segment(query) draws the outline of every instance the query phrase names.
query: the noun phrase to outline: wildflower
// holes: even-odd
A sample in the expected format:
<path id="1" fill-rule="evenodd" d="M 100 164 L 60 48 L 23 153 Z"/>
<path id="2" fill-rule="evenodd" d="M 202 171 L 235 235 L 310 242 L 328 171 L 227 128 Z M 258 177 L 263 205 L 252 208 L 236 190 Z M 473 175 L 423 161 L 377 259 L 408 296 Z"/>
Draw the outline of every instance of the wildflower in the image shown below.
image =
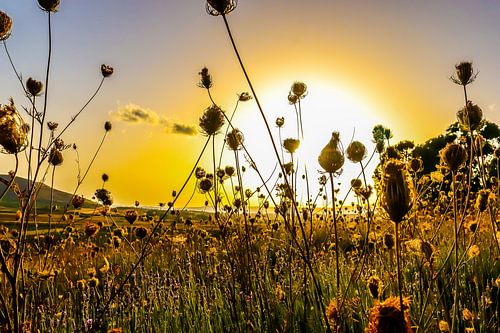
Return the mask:
<path id="1" fill-rule="evenodd" d="M 102 188 L 101 189 L 97 189 L 95 193 L 95 197 L 104 205 L 106 205 L 108 206 L 113 204 L 113 199 L 111 195 L 111 192 L 106 189 Z"/>
<path id="2" fill-rule="evenodd" d="M 146 237 L 148 233 L 148 230 L 146 228 L 142 227 L 136 227 L 134 231 L 136 237 L 140 239 L 142 239 Z"/>
<path id="3" fill-rule="evenodd" d="M 0 144 L 3 148 L 3 152 L 9 154 L 16 154 L 24 150 L 28 143 L 28 135 L 30 128 L 22 119 L 15 108 L 14 101 L 10 99 L 10 105 L 0 105 Z"/>
<path id="4" fill-rule="evenodd" d="M 465 149 L 461 145 L 453 143 L 449 143 L 439 152 L 441 160 L 441 163 L 451 171 L 454 172 L 458 170 L 466 161 L 467 157 L 467 153 Z"/>
<path id="5" fill-rule="evenodd" d="M 202 134 L 208 136 L 215 135 L 225 123 L 223 111 L 216 105 L 212 105 L 205 110 L 202 116 L 199 120 L 199 125 L 201 129 Z"/>
<path id="6" fill-rule="evenodd" d="M 239 129 L 235 128 L 232 131 L 227 134 L 226 139 L 226 143 L 229 148 L 229 149 L 234 151 L 242 149 L 243 141 L 244 143 L 244 138 L 243 134 Z"/>
<path id="7" fill-rule="evenodd" d="M 48 162 L 54 166 L 58 166 L 62 164 L 64 159 L 62 154 L 61 151 L 55 148 L 52 148 L 48 159 Z"/>
<path id="8" fill-rule="evenodd" d="M 463 317 L 465 321 L 472 322 L 474 320 L 474 316 L 472 312 L 468 309 L 466 307 L 462 312 Z"/>
<path id="9" fill-rule="evenodd" d="M 487 209 L 488 204 L 488 200 L 490 196 L 490 190 L 480 190 L 477 196 L 475 207 L 477 209 L 481 212 L 482 212 Z"/>
<path id="10" fill-rule="evenodd" d="M 222 180 L 225 175 L 225 171 L 222 169 L 217 169 L 217 170 L 216 174 L 218 179 L 222 181 Z"/>
<path id="11" fill-rule="evenodd" d="M 128 223 L 132 225 L 137 219 L 138 217 L 138 213 L 134 210 L 127 210 L 124 216 Z"/>
<path id="12" fill-rule="evenodd" d="M 374 275 L 369 277 L 368 282 L 368 288 L 370 292 L 370 293 L 374 299 L 379 299 L 380 296 L 383 290 L 383 283 L 378 276 Z"/>
<path id="13" fill-rule="evenodd" d="M 369 322 L 367 330 L 367 333 L 412 333 L 408 311 L 403 311 L 408 308 L 409 299 L 405 299 L 406 303 L 402 312 L 398 298 L 394 297 L 390 297 L 383 302 L 376 302 L 374 306 L 370 309 Z"/>
<path id="14" fill-rule="evenodd" d="M 112 128 L 112 123 L 110 121 L 106 121 L 104 125 L 104 128 L 106 132 L 109 132 Z"/>
<path id="15" fill-rule="evenodd" d="M 440 183 L 441 182 L 444 180 L 444 174 L 439 171 L 434 171 L 430 173 L 431 179 L 434 182 Z"/>
<path id="16" fill-rule="evenodd" d="M 480 254 L 480 250 L 479 246 L 475 244 L 476 245 L 473 245 L 468 249 L 467 254 L 470 260 L 471 259 L 472 259 L 479 256 Z"/>
<path id="17" fill-rule="evenodd" d="M 339 147 L 340 141 L 338 132 L 333 132 L 332 137 L 329 142 L 322 150 L 318 158 L 318 162 L 325 172 L 330 173 L 334 173 L 338 171 L 342 167 L 344 163 L 344 154 Z"/>
<path id="18" fill-rule="evenodd" d="M 30 78 L 27 79 L 26 84 L 27 91 L 34 97 L 35 96 L 39 96 L 41 93 L 43 89 L 43 83 L 30 77 Z"/>
<path id="19" fill-rule="evenodd" d="M 439 331 L 442 333 L 450 333 L 450 329 L 449 325 L 446 321 L 442 320 L 440 320 L 438 325 L 439 327 Z"/>
<path id="20" fill-rule="evenodd" d="M 465 130 L 469 131 L 478 129 L 482 125 L 483 121 L 483 113 L 480 107 L 472 103 L 471 101 L 467 101 L 466 106 L 457 111 L 457 117 L 461 127 Z"/>
<path id="21" fill-rule="evenodd" d="M 407 172 L 403 163 L 391 159 L 384 167 L 384 178 L 382 182 L 382 205 L 394 223 L 400 223 L 411 208 L 412 204 L 412 196 L 411 194 L 412 184 L 408 177 Z"/>
<path id="22" fill-rule="evenodd" d="M 409 169 L 415 173 L 419 172 L 423 170 L 423 160 L 419 157 L 415 158 L 413 158 L 409 161 L 408 165 Z"/>
<path id="23" fill-rule="evenodd" d="M 349 145 L 346 150 L 347 155 L 348 159 L 352 161 L 354 163 L 358 163 L 362 161 L 366 156 L 367 152 L 366 148 L 364 144 L 358 141 L 354 141 L 349 144 Z"/>
<path id="24" fill-rule="evenodd" d="M 75 195 L 72 199 L 72 201 L 71 202 L 74 208 L 77 209 L 82 207 L 85 201 L 84 197 L 79 195 Z"/>
<path id="25" fill-rule="evenodd" d="M 455 65 L 456 73 L 456 77 L 451 77 L 451 79 L 454 83 L 465 86 L 466 85 L 472 83 L 475 79 L 477 75 L 478 74 L 474 74 L 472 63 L 473 62 L 459 62 L 461 63 Z"/>
<path id="26" fill-rule="evenodd" d="M 109 333 L 122 333 L 122 328 L 113 328 L 111 329 L 110 329 L 106 332 Z"/>
<path id="27" fill-rule="evenodd" d="M 99 227 L 96 223 L 91 222 L 87 222 L 84 229 L 85 234 L 89 237 L 91 237 L 95 236 L 98 232 L 100 228 Z"/>
<path id="28" fill-rule="evenodd" d="M 293 83 L 291 87 L 291 93 L 296 96 L 300 99 L 304 98 L 307 94 L 307 86 L 306 84 L 302 82 L 297 81 Z"/>
<path id="29" fill-rule="evenodd" d="M 114 73 L 114 68 L 110 66 L 103 64 L 101 66 L 101 73 L 104 78 L 106 78 L 110 76 Z"/>
<path id="30" fill-rule="evenodd" d="M 283 169 L 284 168 L 287 175 L 289 175 L 293 172 L 294 168 L 294 166 L 292 162 L 288 162 L 283 165 Z"/>
<path id="31" fill-rule="evenodd" d="M 208 14 L 214 16 L 222 15 L 224 16 L 231 12 L 236 8 L 238 0 L 207 0 L 206 9 Z"/>
<path id="32" fill-rule="evenodd" d="M 2 41 L 6 40 L 10 36 L 12 28 L 12 19 L 4 12 L 0 10 L 0 41 Z"/>
<path id="33" fill-rule="evenodd" d="M 41 9 L 47 12 L 55 12 L 57 11 L 60 4 L 60 0 L 38 0 L 38 3 Z"/>
<path id="34" fill-rule="evenodd" d="M 207 67 L 205 67 L 198 73 L 200 77 L 200 80 L 198 84 L 198 87 L 206 89 L 210 89 L 213 85 L 212 77 L 209 73 L 209 71 Z"/>
<path id="35" fill-rule="evenodd" d="M 283 127 L 285 119 L 284 121 L 284 117 L 278 117 L 275 122 L 277 127 L 279 128 Z"/>
<path id="36" fill-rule="evenodd" d="M 238 100 L 242 102 L 245 102 L 251 100 L 253 98 L 252 95 L 251 95 L 247 92 L 242 92 L 242 93 L 238 95 Z"/>
<path id="37" fill-rule="evenodd" d="M 100 268 L 99 269 L 100 272 L 103 273 L 103 274 L 108 272 L 110 268 L 110 265 L 106 257 L 104 257 L 104 263 L 102 267 Z"/>
<path id="38" fill-rule="evenodd" d="M 291 154 L 295 153 L 297 149 L 298 149 L 300 144 L 300 140 L 295 139 L 291 138 L 288 138 L 283 141 L 283 146 L 287 152 Z"/>

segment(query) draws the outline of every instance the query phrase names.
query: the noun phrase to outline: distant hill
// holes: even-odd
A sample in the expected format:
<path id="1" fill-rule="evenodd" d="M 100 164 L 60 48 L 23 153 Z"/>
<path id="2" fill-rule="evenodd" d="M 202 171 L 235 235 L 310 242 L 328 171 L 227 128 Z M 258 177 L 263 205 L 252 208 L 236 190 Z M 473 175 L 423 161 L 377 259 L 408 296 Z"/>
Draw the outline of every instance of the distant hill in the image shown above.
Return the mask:
<path id="1" fill-rule="evenodd" d="M 37 199 L 37 206 L 39 209 L 50 208 L 50 200 L 51 190 L 49 186 L 43 184 L 39 192 Z M 54 188 L 53 191 L 53 204 L 58 206 L 58 207 L 62 208 L 69 203 L 73 194 L 58 190 Z M 14 208 L 19 207 L 18 199 L 15 193 L 10 189 L 1 201 L 0 199 L 0 206 L 8 208 Z M 20 177 L 16 177 L 15 183 L 18 185 L 21 190 L 27 189 L 28 184 L 27 179 Z M 91 200 L 86 199 L 85 202 L 84 207 L 86 207 L 93 203 Z M 6 175 L 0 175 L 0 177 L 6 180 L 10 180 L 10 176 Z M 0 190 L 2 193 L 6 185 L 2 182 L 0 185 Z"/>

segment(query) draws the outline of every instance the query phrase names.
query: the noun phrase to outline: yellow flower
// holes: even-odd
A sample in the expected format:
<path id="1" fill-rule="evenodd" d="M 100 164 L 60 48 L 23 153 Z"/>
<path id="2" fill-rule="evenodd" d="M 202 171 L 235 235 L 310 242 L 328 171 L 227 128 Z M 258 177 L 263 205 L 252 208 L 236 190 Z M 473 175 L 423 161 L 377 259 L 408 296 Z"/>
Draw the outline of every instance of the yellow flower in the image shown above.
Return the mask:
<path id="1" fill-rule="evenodd" d="M 449 326 L 447 322 L 443 320 L 439 321 L 439 331 L 442 333 L 449 333 L 450 331 L 450 330 Z"/>
<path id="2" fill-rule="evenodd" d="M 467 252 L 468 255 L 470 259 L 477 257 L 480 253 L 480 249 L 478 245 L 472 245 Z"/>

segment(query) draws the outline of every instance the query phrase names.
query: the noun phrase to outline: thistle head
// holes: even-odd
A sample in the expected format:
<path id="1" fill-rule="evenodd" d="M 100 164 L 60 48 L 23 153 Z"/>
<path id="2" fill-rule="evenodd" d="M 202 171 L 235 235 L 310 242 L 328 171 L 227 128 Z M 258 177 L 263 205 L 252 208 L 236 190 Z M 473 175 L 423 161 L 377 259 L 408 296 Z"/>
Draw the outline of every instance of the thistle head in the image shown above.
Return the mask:
<path id="1" fill-rule="evenodd" d="M 343 151 L 339 147 L 340 143 L 339 134 L 338 132 L 333 132 L 332 137 L 326 146 L 322 150 L 318 158 L 318 162 L 325 172 L 329 173 L 333 173 L 338 172 L 343 165 L 345 160 Z"/>
<path id="2" fill-rule="evenodd" d="M 60 0 L 38 0 L 38 3 L 40 7 L 43 11 L 50 12 L 57 12 L 58 8 L 60 4 Z"/>
<path id="3" fill-rule="evenodd" d="M 232 131 L 227 134 L 226 139 L 226 143 L 230 150 L 236 151 L 242 149 L 243 141 L 244 143 L 244 138 L 243 134 L 239 129 L 235 128 Z"/>
<path id="4" fill-rule="evenodd" d="M 384 167 L 384 177 L 382 181 L 382 194 L 381 198 L 383 207 L 388 214 L 391 220 L 396 223 L 400 223 L 404 219 L 405 215 L 409 212 L 412 206 L 412 184 L 404 163 L 396 160 L 389 160 Z"/>
<path id="5" fill-rule="evenodd" d="M 205 110 L 202 116 L 199 120 L 199 125 L 201 129 L 202 134 L 209 136 L 217 134 L 217 133 L 224 124 L 225 122 L 223 111 L 216 105 L 212 105 Z"/>
<path id="6" fill-rule="evenodd" d="M 455 172 L 466 162 L 467 158 L 467 152 L 465 148 L 458 144 L 454 143 L 448 143 L 439 153 L 441 161 L 441 164 L 451 171 Z"/>
<path id="7" fill-rule="evenodd" d="M 354 141 L 349 144 L 349 145 L 346 150 L 347 155 L 348 159 L 352 161 L 354 163 L 358 163 L 362 161 L 366 156 L 367 152 L 366 148 L 364 144 L 358 141 Z"/>
<path id="8" fill-rule="evenodd" d="M 3 41 L 9 38 L 12 28 L 12 19 L 4 12 L 0 10 L 0 41 Z"/>
<path id="9" fill-rule="evenodd" d="M 206 6 L 206 10 L 208 14 L 214 16 L 225 15 L 233 11 L 237 6 L 238 1 L 236 0 L 207 0 Z"/>
<path id="10" fill-rule="evenodd" d="M 472 62 L 463 61 L 465 62 L 459 62 L 461 63 L 455 65 L 456 73 L 456 75 L 450 78 L 454 83 L 465 86 L 471 83 L 476 79 L 478 73 L 474 73 Z"/>

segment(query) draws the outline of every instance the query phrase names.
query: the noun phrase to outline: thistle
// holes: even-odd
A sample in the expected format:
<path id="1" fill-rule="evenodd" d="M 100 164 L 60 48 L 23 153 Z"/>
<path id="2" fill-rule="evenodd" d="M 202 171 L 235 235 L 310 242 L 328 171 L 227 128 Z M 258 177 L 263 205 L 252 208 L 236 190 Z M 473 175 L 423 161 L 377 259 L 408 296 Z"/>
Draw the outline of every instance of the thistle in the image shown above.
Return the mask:
<path id="1" fill-rule="evenodd" d="M 478 73 L 474 73 L 472 62 L 467 62 L 465 61 L 455 65 L 456 72 L 456 76 L 453 76 L 449 78 L 455 83 L 459 85 L 465 86 L 472 83 L 476 78 Z"/>
<path id="2" fill-rule="evenodd" d="M 378 302 L 370 309 L 369 323 L 366 333 L 411 333 L 412 331 L 410 324 L 410 319 L 407 311 L 409 299 L 405 299 L 405 303 L 402 305 L 403 310 L 395 297 L 391 297 L 380 303 Z"/>

